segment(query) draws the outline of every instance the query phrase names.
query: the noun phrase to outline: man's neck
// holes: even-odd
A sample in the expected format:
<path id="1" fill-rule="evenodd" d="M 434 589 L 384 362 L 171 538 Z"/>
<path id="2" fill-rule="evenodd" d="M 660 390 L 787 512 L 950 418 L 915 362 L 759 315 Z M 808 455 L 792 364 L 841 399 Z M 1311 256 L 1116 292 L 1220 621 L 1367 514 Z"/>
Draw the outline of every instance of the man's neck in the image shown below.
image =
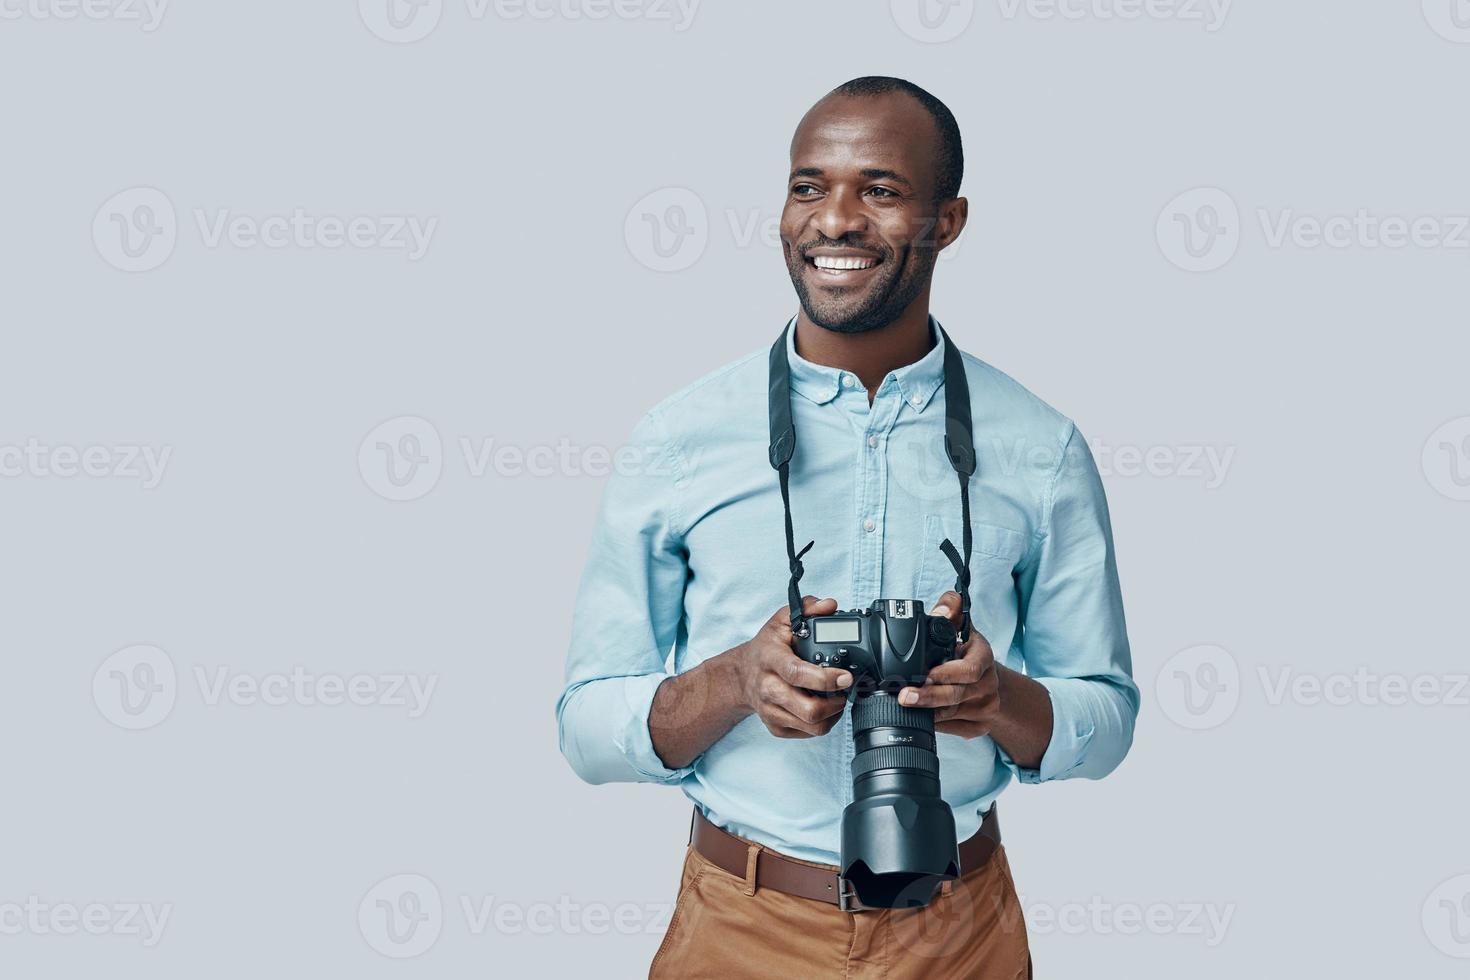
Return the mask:
<path id="1" fill-rule="evenodd" d="M 896 319 L 884 327 L 857 333 L 843 333 L 826 329 L 809 320 L 804 310 L 798 313 L 795 340 L 796 354 L 812 363 L 848 371 L 856 375 L 868 391 L 870 404 L 877 389 L 890 372 L 922 359 L 935 346 L 929 330 L 927 303 L 914 303 Z"/>

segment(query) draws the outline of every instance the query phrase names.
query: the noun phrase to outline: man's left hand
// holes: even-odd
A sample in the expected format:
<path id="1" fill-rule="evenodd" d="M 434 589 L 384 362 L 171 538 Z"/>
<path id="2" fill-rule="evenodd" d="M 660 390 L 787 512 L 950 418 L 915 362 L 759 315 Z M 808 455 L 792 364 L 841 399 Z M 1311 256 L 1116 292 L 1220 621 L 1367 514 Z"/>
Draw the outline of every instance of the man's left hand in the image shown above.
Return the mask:
<path id="1" fill-rule="evenodd" d="M 900 704 L 911 707 L 934 709 L 936 731 L 973 739 L 989 733 L 1000 712 L 999 680 L 992 649 L 988 641 L 972 624 L 969 639 L 957 649 L 957 657 L 931 669 L 922 687 L 903 687 L 899 696 Z M 957 592 L 949 591 L 944 594 L 930 611 L 931 615 L 946 616 L 959 627 L 961 598 Z"/>

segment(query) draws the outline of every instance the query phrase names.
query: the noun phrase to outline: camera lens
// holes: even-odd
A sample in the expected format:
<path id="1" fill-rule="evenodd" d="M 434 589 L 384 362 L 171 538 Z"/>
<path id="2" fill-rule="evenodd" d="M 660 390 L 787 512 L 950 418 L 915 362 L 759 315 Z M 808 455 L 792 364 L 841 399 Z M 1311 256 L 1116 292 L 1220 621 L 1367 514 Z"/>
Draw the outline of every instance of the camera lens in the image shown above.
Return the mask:
<path id="1" fill-rule="evenodd" d="M 843 815 L 843 873 L 865 905 L 891 908 L 920 907 L 927 904 L 941 881 L 958 875 L 953 818 L 947 804 L 942 800 L 932 710 L 904 707 L 891 694 L 876 693 L 854 699 L 852 711 L 855 751 L 852 763 L 853 801 Z"/>

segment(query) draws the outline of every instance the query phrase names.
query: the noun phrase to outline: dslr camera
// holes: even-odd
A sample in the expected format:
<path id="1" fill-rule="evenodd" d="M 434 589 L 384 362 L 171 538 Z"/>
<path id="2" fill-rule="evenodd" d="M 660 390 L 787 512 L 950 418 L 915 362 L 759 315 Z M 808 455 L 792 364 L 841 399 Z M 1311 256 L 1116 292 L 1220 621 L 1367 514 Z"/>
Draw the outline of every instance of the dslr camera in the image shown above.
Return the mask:
<path id="1" fill-rule="evenodd" d="M 896 695 L 903 687 L 921 685 L 931 668 L 955 657 L 958 633 L 946 617 L 927 615 L 921 602 L 908 599 L 879 599 L 868 608 L 808 617 L 795 634 L 795 653 L 813 665 L 846 669 L 854 675 L 850 690 L 855 755 L 852 761 L 853 800 L 844 810 L 841 832 L 841 907 L 850 909 L 853 897 L 866 908 L 913 908 L 928 905 L 942 882 L 959 877 L 959 862 L 955 823 L 950 807 L 941 799 L 933 710 L 901 706 Z"/>

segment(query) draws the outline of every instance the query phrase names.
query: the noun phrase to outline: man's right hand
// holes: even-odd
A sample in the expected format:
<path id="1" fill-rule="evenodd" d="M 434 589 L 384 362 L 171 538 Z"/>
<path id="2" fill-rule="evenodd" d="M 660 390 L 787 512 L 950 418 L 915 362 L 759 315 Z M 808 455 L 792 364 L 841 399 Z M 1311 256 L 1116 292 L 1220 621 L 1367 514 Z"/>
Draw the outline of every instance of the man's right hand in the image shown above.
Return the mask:
<path id="1" fill-rule="evenodd" d="M 730 651 L 735 656 L 742 700 L 762 721 L 771 733 L 782 738 L 806 738 L 824 735 L 834 726 L 845 708 L 846 699 L 841 697 L 823 697 L 811 692 L 843 692 L 852 685 L 852 675 L 844 669 L 818 667 L 801 660 L 794 652 L 789 608 L 782 606 L 752 639 Z M 808 616 L 833 614 L 839 607 L 835 599 L 818 599 L 808 596 L 803 598 L 803 613 Z"/>

